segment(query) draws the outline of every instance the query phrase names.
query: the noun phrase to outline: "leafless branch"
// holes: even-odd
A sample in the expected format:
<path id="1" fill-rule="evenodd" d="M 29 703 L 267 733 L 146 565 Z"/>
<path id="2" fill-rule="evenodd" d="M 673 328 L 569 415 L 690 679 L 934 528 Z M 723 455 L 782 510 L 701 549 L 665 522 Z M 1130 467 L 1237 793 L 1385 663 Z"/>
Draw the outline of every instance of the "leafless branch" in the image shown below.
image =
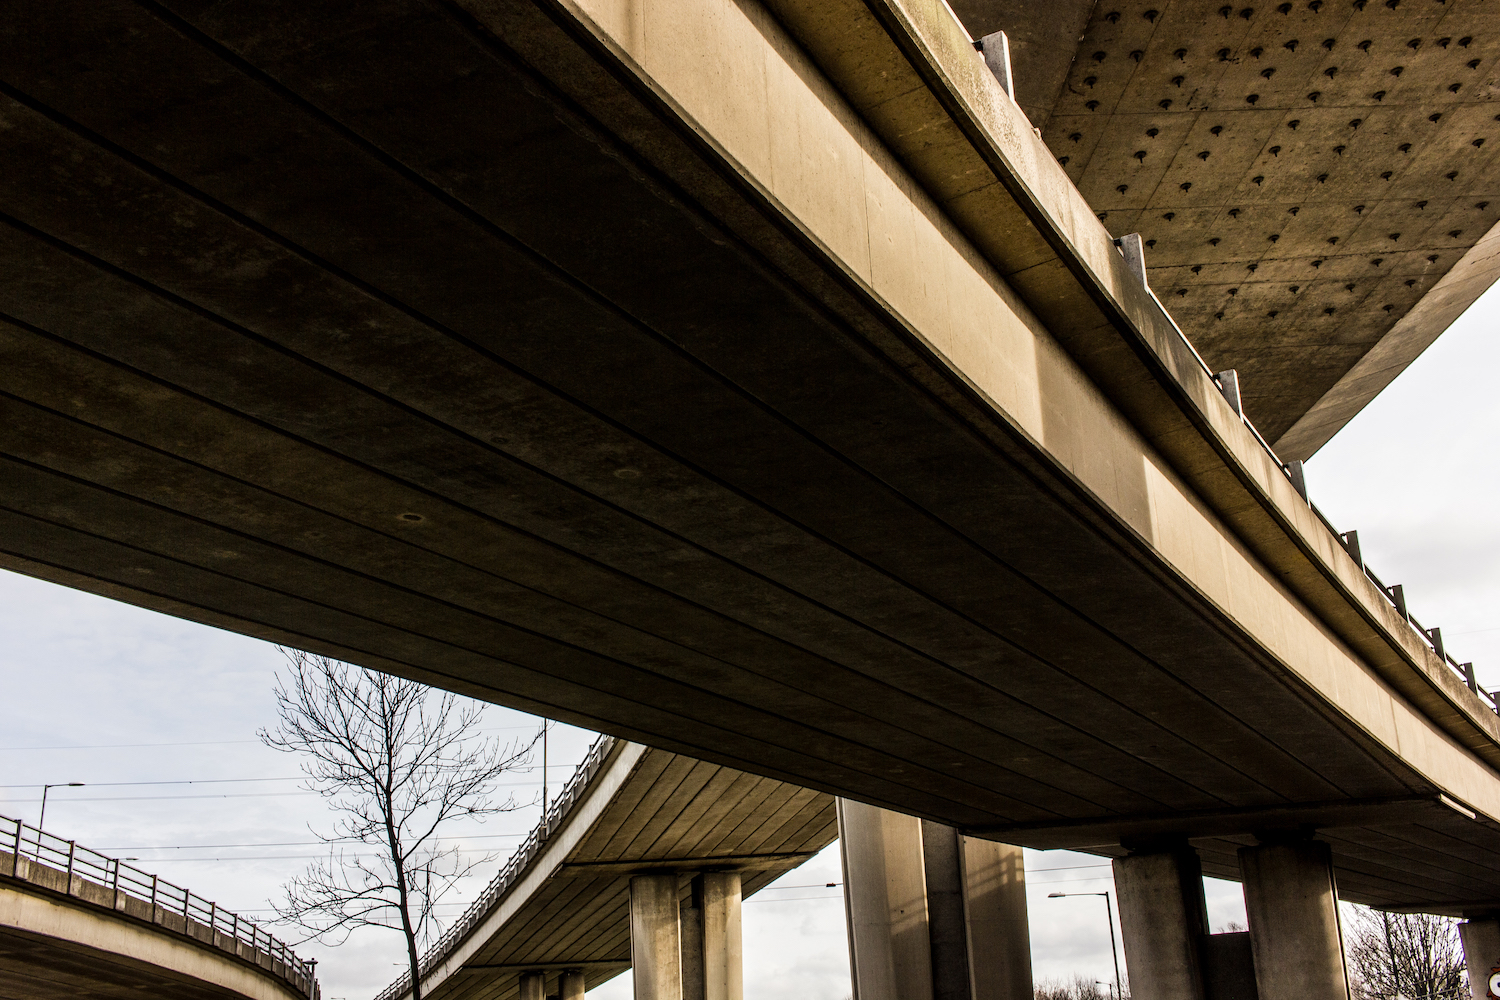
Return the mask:
<path id="1" fill-rule="evenodd" d="M 1347 936 L 1352 992 L 1360 1000 L 1458 1000 L 1468 996 L 1466 968 L 1455 922 L 1449 918 L 1425 914 L 1391 914 L 1358 907 Z"/>
<path id="2" fill-rule="evenodd" d="M 437 833 L 454 818 L 481 818 L 521 807 L 512 796 L 500 801 L 490 799 L 497 778 L 528 763 L 541 731 L 530 739 L 507 743 L 481 738 L 482 706 L 413 682 L 301 651 L 283 650 L 289 665 L 277 678 L 278 727 L 258 733 L 265 745 L 300 756 L 307 787 L 324 797 L 337 816 L 331 833 L 312 832 L 330 846 L 330 854 L 284 885 L 284 900 L 275 905 L 278 921 L 299 926 L 311 938 L 340 945 L 355 929 L 374 926 L 403 932 L 413 984 L 413 1000 L 421 1000 L 418 949 L 442 930 L 433 912 L 439 899 L 491 857 L 468 858 L 459 846 L 437 847 Z M 374 855 L 348 855 L 334 844 L 360 843 L 378 849 Z"/>

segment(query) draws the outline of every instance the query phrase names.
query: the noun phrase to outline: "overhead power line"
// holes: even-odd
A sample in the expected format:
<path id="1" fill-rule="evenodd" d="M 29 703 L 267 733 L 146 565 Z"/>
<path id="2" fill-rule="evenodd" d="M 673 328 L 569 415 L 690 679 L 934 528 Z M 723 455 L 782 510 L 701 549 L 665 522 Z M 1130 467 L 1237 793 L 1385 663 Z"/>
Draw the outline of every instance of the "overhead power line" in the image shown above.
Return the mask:
<path id="1" fill-rule="evenodd" d="M 233 740 L 117 744 L 77 745 L 53 745 L 0 747 L 0 751 L 68 750 L 140 748 L 258 744 L 260 740 Z M 536 724 L 519 726 L 487 727 L 477 731 L 486 732 L 511 731 L 537 729 Z"/>
<path id="2" fill-rule="evenodd" d="M 325 844 L 356 843 L 360 841 L 341 838 L 324 841 L 296 842 L 260 842 L 237 844 L 200 844 L 144 846 L 113 846 L 96 848 L 101 851 L 112 852 L 170 850 L 253 848 L 321 846 Z M 529 835 L 525 833 L 505 833 L 501 834 L 479 834 L 464 836 L 436 837 L 433 841 L 521 838 Z"/>

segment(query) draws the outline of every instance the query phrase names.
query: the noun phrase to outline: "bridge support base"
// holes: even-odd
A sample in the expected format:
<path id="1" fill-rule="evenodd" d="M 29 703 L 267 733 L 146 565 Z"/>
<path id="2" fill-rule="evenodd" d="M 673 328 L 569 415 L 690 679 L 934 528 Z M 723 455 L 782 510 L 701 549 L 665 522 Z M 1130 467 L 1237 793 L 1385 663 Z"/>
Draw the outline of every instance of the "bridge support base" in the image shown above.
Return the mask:
<path id="1" fill-rule="evenodd" d="M 1329 845 L 1311 839 L 1240 848 L 1239 855 L 1256 979 L 1260 1000 L 1350 1000 Z"/>
<path id="2" fill-rule="evenodd" d="M 1136 853 L 1114 860 L 1113 867 L 1120 911 L 1121 929 L 1133 1000 L 1206 1000 L 1201 944 L 1208 930 L 1201 864 L 1196 852 L 1184 842 L 1164 850 Z"/>
<path id="3" fill-rule="evenodd" d="M 951 828 L 841 798 L 838 804 L 854 1000 L 1032 1000 L 1032 988 L 1021 848 L 963 837 Z"/>
<path id="4" fill-rule="evenodd" d="M 1459 925 L 1467 967 L 1470 987 L 1474 1000 L 1485 1000 L 1492 995 L 1500 997 L 1500 993 L 1490 988 L 1491 978 L 1500 975 L 1500 918 L 1491 917 L 1486 919 L 1470 919 Z"/>

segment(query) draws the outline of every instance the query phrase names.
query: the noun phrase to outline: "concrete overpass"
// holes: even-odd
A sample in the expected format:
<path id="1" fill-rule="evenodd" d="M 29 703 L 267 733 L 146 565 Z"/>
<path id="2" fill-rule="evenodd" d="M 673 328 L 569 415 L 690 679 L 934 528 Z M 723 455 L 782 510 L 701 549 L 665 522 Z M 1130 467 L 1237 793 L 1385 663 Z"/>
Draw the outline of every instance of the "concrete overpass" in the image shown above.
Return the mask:
<path id="1" fill-rule="evenodd" d="M 729 929 L 736 939 L 733 951 L 738 975 L 738 903 L 829 845 L 838 834 L 832 796 L 606 737 L 597 742 L 546 818 L 474 904 L 423 956 L 422 996 L 431 1000 L 497 1000 L 520 996 L 536 977 L 543 995 L 576 996 L 632 967 L 631 878 L 646 875 L 670 879 L 670 908 L 693 906 L 693 878 L 704 875 L 731 881 Z M 378 1000 L 398 1000 L 412 995 L 409 974 L 380 993 Z"/>
<path id="2" fill-rule="evenodd" d="M 1239 876 L 1256 852 L 1316 832 L 1329 853 L 1296 870 L 1351 899 L 1472 914 L 1500 906 L 1500 719 L 1376 585 L 1249 427 L 943 5 L 913 2 L 389 3 L 342 12 L 311 5 L 183 3 L 13 4 L 4 23 L 0 385 L 0 547 L 6 567 L 165 611 L 393 671 L 736 769 L 841 795 L 1010 843 L 1171 854 L 1189 840 L 1209 873 Z"/>
<path id="3" fill-rule="evenodd" d="M 905 911 L 903 934 L 926 951 L 928 922 L 946 929 L 938 947 L 955 952 L 928 966 L 968 971 L 970 950 L 982 952 L 974 985 L 983 997 L 1030 997 L 1032 990 L 1021 849 L 956 835 L 952 830 L 812 791 L 603 736 L 593 747 L 542 822 L 470 908 L 423 956 L 420 995 L 427 1000 L 584 1000 L 586 991 L 630 968 L 637 997 L 675 996 L 700 1000 L 743 1000 L 740 903 L 841 836 L 852 956 L 865 995 L 883 995 L 893 984 L 870 982 L 872 960 L 887 950 L 892 904 Z M 405 974 L 375 999 L 402 1000 L 414 994 Z M 872 964 L 897 969 L 914 949 Z"/>
<path id="4" fill-rule="evenodd" d="M 233 913 L 157 877 L 11 819 L 0 817 L 0 994 L 11 1000 L 68 1000 L 80 996 L 110 1000 L 135 1000 L 143 995 L 170 1000 L 319 1000 L 313 963 L 298 958 L 283 942 Z"/>
<path id="5" fill-rule="evenodd" d="M 1284 459 L 1306 459 L 1415 358 L 1500 275 L 1500 168 L 1495 98 L 1500 39 L 1483 0 L 1309 0 L 1233 3 L 1216 0 L 1058 0 L 952 0 L 953 9 L 976 38 L 997 30 L 1010 33 L 1018 102 L 1113 235 L 1139 232 L 1147 243 L 1150 279 L 1211 367 L 1241 371 L 1246 409 Z"/>

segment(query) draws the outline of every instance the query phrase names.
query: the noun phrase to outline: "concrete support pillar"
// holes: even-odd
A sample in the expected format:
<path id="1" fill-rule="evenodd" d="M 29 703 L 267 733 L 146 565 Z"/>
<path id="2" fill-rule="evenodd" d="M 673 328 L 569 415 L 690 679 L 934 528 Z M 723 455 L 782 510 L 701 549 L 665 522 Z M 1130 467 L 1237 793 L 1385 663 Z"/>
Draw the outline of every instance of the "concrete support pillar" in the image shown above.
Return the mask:
<path id="1" fill-rule="evenodd" d="M 960 837 L 954 828 L 923 819 L 921 825 L 923 859 L 934 1000 L 974 1000 L 970 972 L 971 962 L 965 906 Z"/>
<path id="2" fill-rule="evenodd" d="M 1491 917 L 1486 919 L 1470 919 L 1459 925 L 1468 973 L 1470 988 L 1474 1000 L 1495 1000 L 1500 997 L 1500 919 Z"/>
<path id="3" fill-rule="evenodd" d="M 921 827 L 921 820 L 846 799 L 837 800 L 854 1000 L 934 1000 Z"/>
<path id="4" fill-rule="evenodd" d="M 1020 848 L 960 836 L 953 828 L 841 799 L 838 804 L 855 1000 L 1033 1000 L 1029 937 L 1026 913 L 1023 854 Z"/>
<path id="5" fill-rule="evenodd" d="M 585 1000 L 585 977 L 582 972 L 569 970 L 562 973 L 559 978 L 559 1000 Z"/>
<path id="6" fill-rule="evenodd" d="M 632 965 L 635 1000 L 683 1000 L 682 964 L 678 886 L 678 876 L 674 873 L 633 876 L 631 880 L 630 920 Z"/>
<path id="7" fill-rule="evenodd" d="M 520 976 L 519 987 L 519 1000 L 546 1000 L 546 993 L 545 989 L 546 979 L 545 974 L 541 972 L 525 972 Z"/>
<path id="8" fill-rule="evenodd" d="M 1326 843 L 1303 840 L 1241 848 L 1239 854 L 1255 973 L 1260 1000 L 1350 1000 L 1330 850 Z"/>
<path id="9" fill-rule="evenodd" d="M 743 901 L 740 873 L 705 873 L 694 881 L 694 900 L 702 915 L 704 987 L 704 1000 L 743 1000 L 743 958 L 741 906 Z"/>
<path id="10" fill-rule="evenodd" d="M 1022 847 L 962 836 L 958 840 L 963 879 L 973 1000 L 1033 1000 L 1034 993 L 1025 884 L 1024 852 Z"/>
<path id="11" fill-rule="evenodd" d="M 1113 861 L 1123 943 L 1133 1000 L 1204 1000 L 1206 995 L 1199 943 L 1208 930 L 1201 864 L 1196 851 L 1184 842 L 1164 850 L 1135 853 Z"/>
<path id="12" fill-rule="evenodd" d="M 701 904 L 695 892 L 680 904 L 680 934 L 682 993 L 683 1000 L 705 1000 L 705 962 L 703 932 L 704 919 Z"/>
<path id="13" fill-rule="evenodd" d="M 743 964 L 741 918 L 741 876 L 737 873 L 704 873 L 694 878 L 691 896 L 681 907 L 681 939 L 683 1000 L 743 1000 Z"/>

